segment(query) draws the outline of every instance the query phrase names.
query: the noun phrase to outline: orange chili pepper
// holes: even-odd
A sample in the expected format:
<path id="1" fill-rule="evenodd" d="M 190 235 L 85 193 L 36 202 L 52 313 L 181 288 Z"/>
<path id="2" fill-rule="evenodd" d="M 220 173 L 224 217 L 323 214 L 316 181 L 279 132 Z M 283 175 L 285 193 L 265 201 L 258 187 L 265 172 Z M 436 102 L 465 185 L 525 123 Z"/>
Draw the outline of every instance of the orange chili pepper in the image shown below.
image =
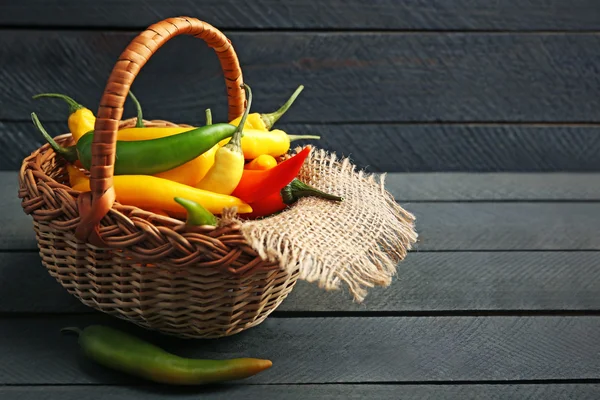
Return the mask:
<path id="1" fill-rule="evenodd" d="M 297 176 L 311 150 L 312 149 L 308 146 L 295 155 L 272 168 L 267 170 L 254 170 L 244 169 L 241 180 L 231 195 L 247 203 L 263 198 L 273 193 L 281 190 Z"/>
<path id="2" fill-rule="evenodd" d="M 272 168 L 277 165 L 277 160 L 272 156 L 267 154 L 263 154 L 254 159 L 245 165 L 244 169 L 255 170 L 267 170 Z"/>

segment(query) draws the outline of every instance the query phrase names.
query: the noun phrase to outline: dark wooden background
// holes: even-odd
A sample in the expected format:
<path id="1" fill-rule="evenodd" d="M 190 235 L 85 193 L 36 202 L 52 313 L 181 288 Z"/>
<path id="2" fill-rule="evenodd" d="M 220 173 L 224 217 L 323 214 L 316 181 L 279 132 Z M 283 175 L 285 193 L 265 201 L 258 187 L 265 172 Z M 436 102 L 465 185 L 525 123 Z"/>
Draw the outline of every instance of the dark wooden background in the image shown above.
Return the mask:
<path id="1" fill-rule="evenodd" d="M 180 15 L 196 16 L 222 29 L 233 42 L 241 62 L 246 82 L 254 89 L 254 111 L 272 111 L 301 83 L 307 88 L 279 125 L 290 133 L 323 135 L 320 146 L 351 157 L 358 166 L 374 171 L 596 171 L 600 169 L 600 100 L 597 95 L 600 82 L 600 8 L 595 0 L 503 0 L 322 0 L 259 0 L 247 2 L 228 0 L 106 0 L 101 2 L 89 0 L 1 0 L 0 15 L 0 170 L 17 170 L 23 157 L 43 143 L 29 118 L 34 110 L 53 135 L 66 132 L 66 105 L 54 100 L 31 100 L 32 95 L 42 92 L 61 92 L 72 96 L 95 111 L 112 66 L 133 36 L 157 20 Z M 203 123 L 204 109 L 210 106 L 217 120 L 225 119 L 226 103 L 224 84 L 216 57 L 200 40 L 178 36 L 151 59 L 132 87 L 142 102 L 146 117 L 189 123 Z M 126 116 L 134 115 L 129 104 Z"/>

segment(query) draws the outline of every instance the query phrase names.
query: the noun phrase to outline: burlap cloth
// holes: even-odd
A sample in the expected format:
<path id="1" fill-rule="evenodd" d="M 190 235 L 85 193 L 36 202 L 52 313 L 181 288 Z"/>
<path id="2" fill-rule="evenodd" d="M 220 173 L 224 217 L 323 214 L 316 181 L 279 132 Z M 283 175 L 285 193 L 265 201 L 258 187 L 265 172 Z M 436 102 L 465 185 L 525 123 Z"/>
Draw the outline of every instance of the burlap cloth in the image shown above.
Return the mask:
<path id="1" fill-rule="evenodd" d="M 369 287 L 389 285 L 396 272 L 397 264 L 404 259 L 418 236 L 414 228 L 415 217 L 398 205 L 393 197 L 385 188 L 385 174 L 369 174 L 356 168 L 348 158 L 339 158 L 334 154 L 321 149 L 312 149 L 298 177 L 301 181 L 318 189 L 345 198 L 341 203 L 313 197 L 301 198 L 294 206 L 279 214 L 260 220 L 238 222 L 234 213 L 224 215 L 221 223 L 242 222 L 241 231 L 248 242 L 262 258 L 279 263 L 280 267 L 289 271 L 299 268 L 300 272 L 299 279 L 318 283 L 319 287 L 329 290 L 340 289 L 341 282 L 345 283 L 356 302 L 363 302 Z"/>

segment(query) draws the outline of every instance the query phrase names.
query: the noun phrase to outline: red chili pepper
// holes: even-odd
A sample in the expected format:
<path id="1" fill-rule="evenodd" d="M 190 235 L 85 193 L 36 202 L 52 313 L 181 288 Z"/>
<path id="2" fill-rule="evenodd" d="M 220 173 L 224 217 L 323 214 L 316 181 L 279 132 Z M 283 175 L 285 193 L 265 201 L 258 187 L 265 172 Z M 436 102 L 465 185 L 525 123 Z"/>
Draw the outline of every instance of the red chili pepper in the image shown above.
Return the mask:
<path id="1" fill-rule="evenodd" d="M 298 174 L 310 152 L 311 148 L 308 146 L 292 157 L 282 162 L 273 168 L 266 170 L 251 170 L 245 169 L 238 185 L 231 195 L 247 203 L 253 202 L 257 200 L 278 192 L 293 180 Z"/>
<path id="2" fill-rule="evenodd" d="M 284 203 L 280 192 L 274 192 L 266 197 L 257 201 L 252 204 L 252 213 L 242 215 L 239 217 L 246 219 L 254 219 L 262 217 L 271 215 L 283 210 L 289 206 Z"/>
<path id="3" fill-rule="evenodd" d="M 296 202 L 299 198 L 304 197 L 313 196 L 325 199 L 337 201 L 342 201 L 344 198 L 323 192 L 302 182 L 295 178 L 279 192 L 275 192 L 263 198 L 251 203 L 252 212 L 240 216 L 243 218 L 253 219 L 261 217 L 268 216 L 283 210 L 292 204 Z"/>

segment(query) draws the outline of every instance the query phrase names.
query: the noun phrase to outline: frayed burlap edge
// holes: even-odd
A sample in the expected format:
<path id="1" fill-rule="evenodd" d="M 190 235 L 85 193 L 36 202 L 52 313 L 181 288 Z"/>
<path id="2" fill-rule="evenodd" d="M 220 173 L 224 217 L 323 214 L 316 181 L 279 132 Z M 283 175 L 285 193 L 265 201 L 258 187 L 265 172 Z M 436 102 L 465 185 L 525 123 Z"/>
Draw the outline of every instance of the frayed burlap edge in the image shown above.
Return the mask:
<path id="1" fill-rule="evenodd" d="M 313 197 L 303 198 L 284 212 L 261 220 L 249 221 L 238 221 L 234 213 L 224 213 L 221 223 L 241 222 L 240 230 L 251 247 L 265 260 L 279 263 L 280 267 L 289 272 L 299 269 L 299 279 L 318 283 L 319 287 L 328 290 L 338 290 L 342 282 L 346 284 L 355 301 L 361 303 L 367 294 L 367 288 L 378 286 L 388 286 L 396 272 L 397 264 L 404 259 L 418 236 L 414 228 L 415 217 L 396 203 L 395 199 L 385 188 L 385 174 L 376 175 L 358 171 L 348 158 L 339 158 L 333 153 L 313 148 L 299 175 L 300 180 L 323 191 L 343 197 L 345 201 L 337 202 Z"/>

